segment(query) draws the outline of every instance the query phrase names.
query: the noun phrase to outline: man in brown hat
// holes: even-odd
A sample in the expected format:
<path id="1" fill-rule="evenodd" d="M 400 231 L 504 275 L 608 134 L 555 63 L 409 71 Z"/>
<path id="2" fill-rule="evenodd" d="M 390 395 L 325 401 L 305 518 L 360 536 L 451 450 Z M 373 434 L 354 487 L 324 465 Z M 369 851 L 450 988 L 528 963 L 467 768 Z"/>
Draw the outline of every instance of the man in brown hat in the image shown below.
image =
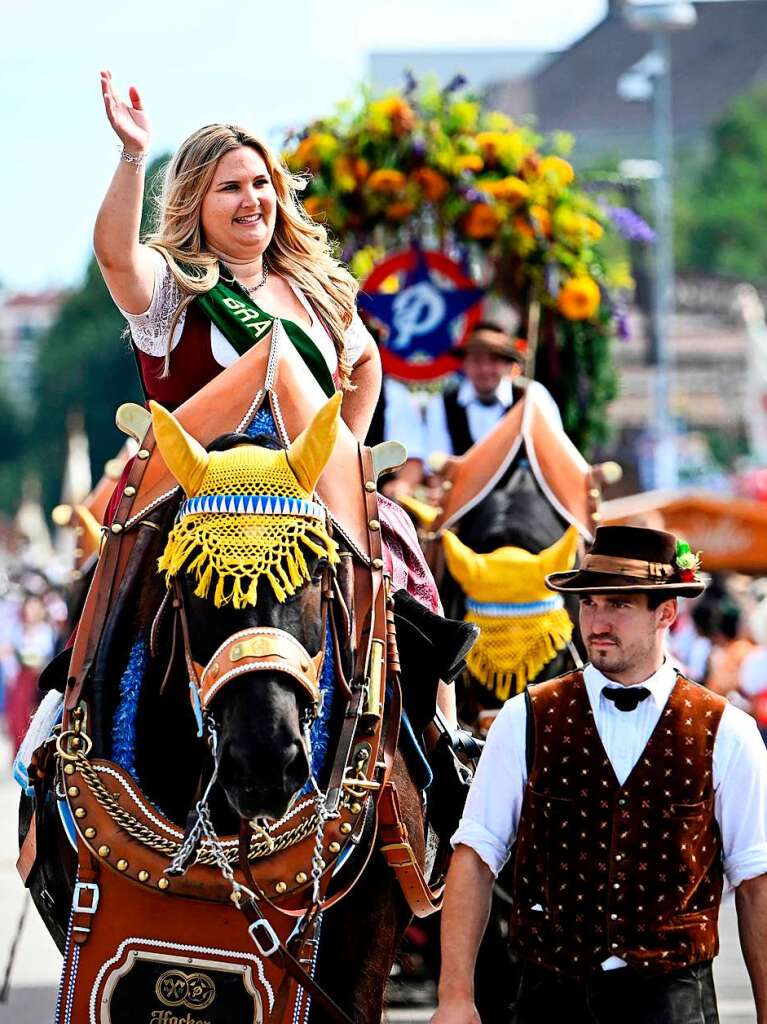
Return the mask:
<path id="1" fill-rule="evenodd" d="M 450 350 L 461 362 L 461 376 L 448 384 L 443 393 L 428 405 L 426 420 L 426 451 L 461 455 L 473 444 L 482 439 L 524 394 L 527 388 L 535 387 L 543 406 L 552 420 L 561 426 L 561 420 L 557 406 L 550 394 L 542 385 L 525 381 L 522 377 L 526 355 L 526 343 L 520 339 L 512 339 L 502 327 L 489 320 L 477 325 L 464 343 Z"/>
<path id="2" fill-rule="evenodd" d="M 538 685 L 507 702 L 492 726 L 454 843 L 456 850 L 449 874 L 442 924 L 443 965 L 435 1024 L 479 1024 L 473 996 L 474 962 L 488 916 L 493 881 L 514 846 L 513 906 L 510 923 L 510 947 L 521 964 L 521 981 L 510 1020 L 519 1024 L 716 1024 L 718 1017 L 710 963 L 718 950 L 717 918 L 724 876 L 735 889 L 741 939 L 756 1001 L 758 1024 L 767 1024 L 767 753 L 752 719 L 726 701 L 676 673 L 665 654 L 665 637 L 677 614 L 677 598 L 702 592 L 696 556 L 672 535 L 661 531 L 618 526 L 600 528 L 579 570 L 547 577 L 551 589 L 580 596 L 580 629 L 590 660 L 583 670 Z"/>

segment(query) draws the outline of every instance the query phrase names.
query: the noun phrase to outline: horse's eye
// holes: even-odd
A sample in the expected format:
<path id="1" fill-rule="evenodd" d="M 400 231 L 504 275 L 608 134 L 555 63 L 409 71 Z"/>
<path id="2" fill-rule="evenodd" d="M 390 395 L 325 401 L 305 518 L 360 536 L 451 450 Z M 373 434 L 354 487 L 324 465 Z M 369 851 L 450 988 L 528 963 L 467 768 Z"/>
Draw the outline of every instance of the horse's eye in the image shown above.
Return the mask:
<path id="1" fill-rule="evenodd" d="M 324 572 L 328 564 L 327 559 L 321 559 L 317 564 L 312 575 L 312 584 L 316 586 L 320 585 L 322 582 Z"/>

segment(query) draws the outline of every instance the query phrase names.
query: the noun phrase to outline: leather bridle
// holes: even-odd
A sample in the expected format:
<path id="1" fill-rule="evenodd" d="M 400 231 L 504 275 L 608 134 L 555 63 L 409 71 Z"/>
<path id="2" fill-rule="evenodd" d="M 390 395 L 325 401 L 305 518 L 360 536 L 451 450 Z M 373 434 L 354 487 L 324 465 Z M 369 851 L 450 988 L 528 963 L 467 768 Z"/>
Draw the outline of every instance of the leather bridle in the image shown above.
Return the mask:
<path id="1" fill-rule="evenodd" d="M 321 591 L 321 645 L 318 653 L 312 656 L 293 635 L 276 626 L 252 626 L 234 633 L 216 649 L 204 666 L 193 659 L 191 648 L 191 635 L 180 581 L 176 578 L 173 583 L 173 606 L 181 625 L 185 658 L 190 684 L 190 696 L 193 706 L 208 712 L 211 703 L 231 681 L 243 675 L 255 676 L 260 672 L 279 672 L 298 684 L 299 692 L 308 698 L 309 718 L 317 718 L 322 708 L 321 680 L 325 656 L 327 625 L 330 621 L 333 648 L 336 652 L 343 648 L 338 633 L 337 615 L 329 610 L 338 590 L 332 565 L 327 564 L 322 568 Z M 339 608 L 340 616 L 345 625 L 345 608 Z"/>

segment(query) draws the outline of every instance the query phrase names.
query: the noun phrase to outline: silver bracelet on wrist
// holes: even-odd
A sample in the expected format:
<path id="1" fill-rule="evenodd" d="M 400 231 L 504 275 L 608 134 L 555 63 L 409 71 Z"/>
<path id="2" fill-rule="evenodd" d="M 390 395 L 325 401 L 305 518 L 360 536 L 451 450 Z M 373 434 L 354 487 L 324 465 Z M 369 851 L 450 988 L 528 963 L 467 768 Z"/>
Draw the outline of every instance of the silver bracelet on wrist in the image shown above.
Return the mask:
<path id="1" fill-rule="evenodd" d="M 120 155 L 120 160 L 129 164 L 135 165 L 137 174 L 142 165 L 146 162 L 148 152 L 144 151 L 137 153 L 129 153 L 123 145 Z"/>

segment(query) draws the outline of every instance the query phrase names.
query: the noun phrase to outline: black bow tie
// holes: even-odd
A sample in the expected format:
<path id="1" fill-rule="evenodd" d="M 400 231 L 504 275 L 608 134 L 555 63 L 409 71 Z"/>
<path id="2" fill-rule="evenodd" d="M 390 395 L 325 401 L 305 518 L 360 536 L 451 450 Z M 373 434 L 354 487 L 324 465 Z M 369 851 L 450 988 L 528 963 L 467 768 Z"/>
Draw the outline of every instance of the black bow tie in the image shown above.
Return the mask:
<path id="1" fill-rule="evenodd" d="M 645 687 L 634 687 L 630 688 L 618 687 L 605 687 L 602 691 L 605 698 L 613 702 L 620 711 L 631 711 L 635 710 L 639 703 L 643 701 L 650 696 L 650 690 Z"/>

